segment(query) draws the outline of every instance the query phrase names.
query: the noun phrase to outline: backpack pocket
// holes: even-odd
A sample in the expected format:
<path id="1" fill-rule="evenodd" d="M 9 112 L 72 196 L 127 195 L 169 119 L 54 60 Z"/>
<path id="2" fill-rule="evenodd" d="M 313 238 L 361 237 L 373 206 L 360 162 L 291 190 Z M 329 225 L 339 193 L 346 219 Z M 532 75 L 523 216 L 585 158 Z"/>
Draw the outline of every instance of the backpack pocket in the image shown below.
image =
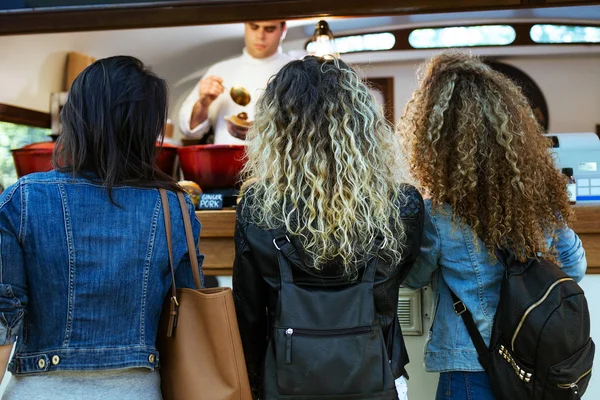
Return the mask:
<path id="1" fill-rule="evenodd" d="M 497 399 L 534 399 L 534 369 L 529 365 L 523 362 L 509 347 L 506 341 L 500 338 L 486 360 L 487 364 L 486 370 L 490 378 L 490 384 L 494 394 Z"/>
<path id="2" fill-rule="evenodd" d="M 382 334 L 379 326 L 366 326 L 353 328 L 330 330 L 320 330 L 289 328 L 275 328 L 275 346 L 279 394 L 298 394 L 307 395 L 376 393 L 384 391 L 384 374 L 388 373 L 392 379 Z"/>
<path id="3" fill-rule="evenodd" d="M 549 370 L 543 399 L 555 400 L 580 399 L 585 392 L 590 381 L 595 350 L 595 346 L 593 340 L 589 339 L 588 343 L 580 350 L 572 356 L 565 360 L 551 367 Z"/>

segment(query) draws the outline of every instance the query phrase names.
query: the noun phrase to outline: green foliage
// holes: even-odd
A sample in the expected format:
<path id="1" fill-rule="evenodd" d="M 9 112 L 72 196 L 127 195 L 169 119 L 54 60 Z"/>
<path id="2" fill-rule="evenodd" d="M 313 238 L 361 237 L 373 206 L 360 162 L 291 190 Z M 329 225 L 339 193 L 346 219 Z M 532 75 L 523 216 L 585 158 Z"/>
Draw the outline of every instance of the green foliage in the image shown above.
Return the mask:
<path id="1" fill-rule="evenodd" d="M 23 146 L 31 143 L 50 140 L 48 135 L 51 133 L 51 129 L 47 129 L 15 124 L 0 121 L 0 182 L 5 188 L 17 181 L 17 176 L 12 156 L 10 150 L 19 148 Z"/>

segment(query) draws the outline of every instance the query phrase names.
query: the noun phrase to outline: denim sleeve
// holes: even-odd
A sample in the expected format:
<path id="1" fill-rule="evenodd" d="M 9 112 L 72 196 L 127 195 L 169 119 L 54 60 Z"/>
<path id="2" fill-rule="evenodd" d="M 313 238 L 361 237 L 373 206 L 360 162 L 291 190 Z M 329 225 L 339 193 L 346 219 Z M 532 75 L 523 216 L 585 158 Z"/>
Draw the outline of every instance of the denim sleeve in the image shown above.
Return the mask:
<path id="1" fill-rule="evenodd" d="M 19 182 L 0 195 L 0 345 L 6 345 L 14 343 L 22 330 L 25 311 L 28 302 L 24 258 L 24 252 L 22 246 L 23 218 L 21 194 L 23 190 Z"/>
<path id="2" fill-rule="evenodd" d="M 441 244 L 440 237 L 431 213 L 430 205 L 426 203 L 425 207 L 423 235 L 420 252 L 416 262 L 403 283 L 404 286 L 414 289 L 424 287 L 431 281 L 433 273 L 438 269 L 438 261 L 440 257 L 440 250 Z"/>
<path id="3" fill-rule="evenodd" d="M 558 260 L 563 270 L 577 282 L 581 281 L 586 273 L 587 263 L 583 246 L 581 241 L 577 235 L 572 229 L 565 227 L 557 232 L 557 237 L 553 243 L 556 247 L 558 254 Z"/>
<path id="4" fill-rule="evenodd" d="M 188 212 L 190 217 L 195 246 L 195 250 L 197 255 L 198 265 L 202 287 L 204 289 L 204 277 L 202 267 L 204 255 L 199 253 L 200 237 L 201 225 L 195 213 L 195 208 L 186 194 L 186 203 L 188 207 Z M 185 254 L 176 270 L 175 277 L 177 287 L 195 288 L 195 285 L 191 271 L 191 261 L 188 253 Z"/>

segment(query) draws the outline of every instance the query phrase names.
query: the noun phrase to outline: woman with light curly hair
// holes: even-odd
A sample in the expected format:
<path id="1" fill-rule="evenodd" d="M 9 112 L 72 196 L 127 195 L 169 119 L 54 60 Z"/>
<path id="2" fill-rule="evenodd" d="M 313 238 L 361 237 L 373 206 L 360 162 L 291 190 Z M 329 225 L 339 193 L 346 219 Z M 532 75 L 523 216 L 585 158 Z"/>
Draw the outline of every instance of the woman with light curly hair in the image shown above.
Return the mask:
<path id="1" fill-rule="evenodd" d="M 478 360 L 476 350 L 461 318 L 453 309 L 452 291 L 460 298 L 471 313 L 482 336 L 488 346 L 504 269 L 494 254 L 496 249 L 510 249 L 520 260 L 541 256 L 555 261 L 578 282 L 583 278 L 586 268 L 585 254 L 579 238 L 569 227 L 573 217 L 566 190 L 566 180 L 555 167 L 549 151 L 549 144 L 520 89 L 506 77 L 492 69 L 475 57 L 459 53 L 446 53 L 434 57 L 426 63 L 419 88 L 414 92 L 399 126 L 402 138 L 407 146 L 412 174 L 426 195 L 424 237 L 419 258 L 404 284 L 416 288 L 432 283 L 437 294 L 437 309 L 425 352 L 425 366 L 428 371 L 441 373 L 436 399 L 493 399 L 488 379 Z"/>
<path id="2" fill-rule="evenodd" d="M 246 175 L 250 183 L 244 186 L 238 208 L 235 238 L 236 252 L 233 275 L 234 297 L 247 366 L 253 391 L 263 400 L 284 398 L 383 399 L 405 398 L 405 368 L 408 358 L 397 316 L 399 286 L 417 257 L 422 233 L 422 198 L 415 188 L 401 183 L 399 176 L 399 141 L 367 87 L 350 67 L 340 60 L 307 57 L 287 64 L 271 80 L 257 104 L 254 125 L 248 135 Z"/>

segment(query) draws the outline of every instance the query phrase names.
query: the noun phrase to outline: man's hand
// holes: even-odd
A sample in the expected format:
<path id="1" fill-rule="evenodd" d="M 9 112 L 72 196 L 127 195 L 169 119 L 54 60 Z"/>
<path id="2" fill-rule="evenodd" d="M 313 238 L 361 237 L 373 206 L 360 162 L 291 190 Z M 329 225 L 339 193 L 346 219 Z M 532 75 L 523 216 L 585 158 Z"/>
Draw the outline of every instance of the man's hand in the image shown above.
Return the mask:
<path id="1" fill-rule="evenodd" d="M 208 118 L 208 108 L 217 97 L 224 92 L 224 88 L 222 84 L 222 78 L 220 77 L 211 75 L 201 79 L 199 87 L 199 99 L 195 104 L 192 110 L 192 114 L 190 120 L 190 129 L 194 129 Z"/>
<path id="2" fill-rule="evenodd" d="M 199 87 L 199 101 L 203 107 L 208 107 L 218 96 L 224 92 L 224 88 L 222 84 L 223 81 L 221 77 L 212 75 L 201 79 Z"/>

